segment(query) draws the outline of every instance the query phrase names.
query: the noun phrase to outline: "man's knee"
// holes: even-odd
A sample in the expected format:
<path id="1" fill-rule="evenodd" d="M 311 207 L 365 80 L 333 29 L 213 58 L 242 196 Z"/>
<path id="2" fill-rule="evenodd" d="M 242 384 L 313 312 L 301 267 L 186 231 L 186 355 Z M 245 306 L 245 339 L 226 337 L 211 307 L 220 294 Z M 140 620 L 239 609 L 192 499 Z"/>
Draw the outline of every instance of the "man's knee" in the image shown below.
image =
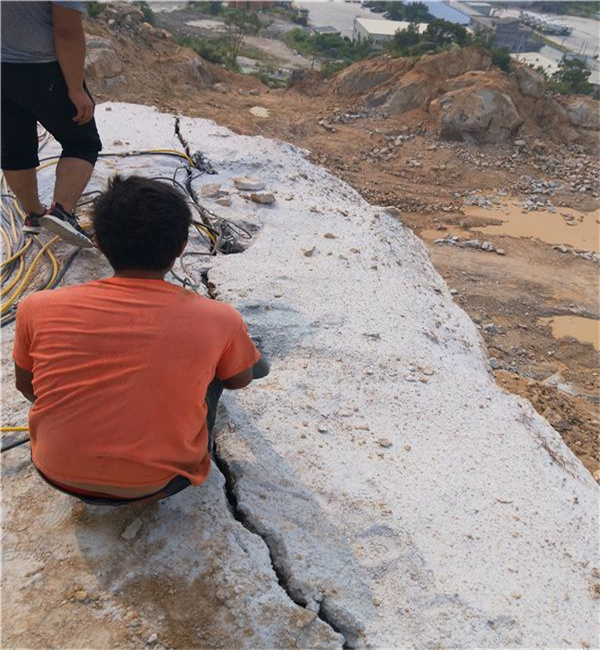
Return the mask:
<path id="1" fill-rule="evenodd" d="M 88 162 L 92 165 L 95 165 L 99 154 L 102 149 L 102 144 L 94 122 L 93 121 L 81 127 L 77 127 L 78 131 L 68 138 L 60 141 L 62 148 L 61 158 L 74 158 L 83 160 Z"/>
<path id="2" fill-rule="evenodd" d="M 87 162 L 94 166 L 101 150 L 101 146 L 90 146 L 82 144 L 70 144 L 64 146 L 61 154 L 61 158 L 73 158 L 82 160 Z"/>

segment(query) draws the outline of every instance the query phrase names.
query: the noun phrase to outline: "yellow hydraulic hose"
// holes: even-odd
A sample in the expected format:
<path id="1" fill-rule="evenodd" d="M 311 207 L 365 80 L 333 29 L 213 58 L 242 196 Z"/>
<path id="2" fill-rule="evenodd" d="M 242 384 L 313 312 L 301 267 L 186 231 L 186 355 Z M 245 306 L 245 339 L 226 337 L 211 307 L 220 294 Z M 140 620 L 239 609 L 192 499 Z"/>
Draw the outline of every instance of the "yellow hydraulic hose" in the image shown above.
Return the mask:
<path id="1" fill-rule="evenodd" d="M 31 247 L 32 243 L 32 239 L 28 239 L 22 248 L 20 249 L 9 258 L 0 265 L 0 269 L 4 268 L 13 261 L 20 257 Z"/>
<path id="2" fill-rule="evenodd" d="M 2 297 L 9 293 L 12 289 L 19 281 L 23 275 L 25 267 L 25 262 L 23 256 L 19 260 L 19 267 L 17 272 L 11 282 L 2 287 L 2 289 L 0 292 L 0 297 Z"/>
<path id="3" fill-rule="evenodd" d="M 0 307 L 0 314 L 4 314 L 12 305 L 16 301 L 23 291 L 23 290 L 30 278 L 39 260 L 53 243 L 59 240 L 59 236 L 55 236 L 45 244 L 41 248 L 32 261 L 23 279 L 12 296 L 4 303 Z"/>

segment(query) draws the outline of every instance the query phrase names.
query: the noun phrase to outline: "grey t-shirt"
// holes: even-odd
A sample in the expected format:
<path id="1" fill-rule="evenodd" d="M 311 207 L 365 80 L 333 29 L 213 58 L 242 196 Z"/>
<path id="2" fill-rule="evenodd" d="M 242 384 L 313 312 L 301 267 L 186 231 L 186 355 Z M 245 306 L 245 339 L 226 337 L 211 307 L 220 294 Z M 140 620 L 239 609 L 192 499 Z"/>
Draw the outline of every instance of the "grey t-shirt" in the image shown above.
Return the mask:
<path id="1" fill-rule="evenodd" d="M 6 63 L 45 63 L 57 60 L 54 43 L 52 15 L 52 4 L 81 12 L 86 12 L 86 2 L 75 2 L 61 1 L 57 2 L 43 1 L 4 1 L 0 3 L 1 39 L 1 62 Z"/>

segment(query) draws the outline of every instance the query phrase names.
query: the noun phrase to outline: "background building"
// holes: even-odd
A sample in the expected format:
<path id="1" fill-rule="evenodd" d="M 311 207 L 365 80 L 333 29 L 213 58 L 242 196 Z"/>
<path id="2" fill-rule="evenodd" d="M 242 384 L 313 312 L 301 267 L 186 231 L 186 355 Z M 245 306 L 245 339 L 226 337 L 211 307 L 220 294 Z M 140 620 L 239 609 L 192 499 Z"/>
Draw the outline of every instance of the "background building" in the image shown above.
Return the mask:
<path id="1" fill-rule="evenodd" d="M 375 50 L 382 50 L 386 42 L 391 40 L 396 32 L 407 29 L 412 23 L 402 21 L 380 20 L 376 19 L 360 18 L 354 19 L 354 25 L 352 38 L 353 42 L 359 42 L 370 39 Z M 427 28 L 427 23 L 418 23 L 417 26 L 419 33 L 423 33 Z"/>
<path id="2" fill-rule="evenodd" d="M 497 17 L 477 16 L 471 15 L 470 26 L 474 31 L 480 31 L 489 30 L 495 35 L 495 45 L 499 47 L 507 47 L 513 52 L 526 52 L 539 51 L 543 44 L 532 29 L 521 24 L 518 18 L 510 17 L 501 18 Z"/>

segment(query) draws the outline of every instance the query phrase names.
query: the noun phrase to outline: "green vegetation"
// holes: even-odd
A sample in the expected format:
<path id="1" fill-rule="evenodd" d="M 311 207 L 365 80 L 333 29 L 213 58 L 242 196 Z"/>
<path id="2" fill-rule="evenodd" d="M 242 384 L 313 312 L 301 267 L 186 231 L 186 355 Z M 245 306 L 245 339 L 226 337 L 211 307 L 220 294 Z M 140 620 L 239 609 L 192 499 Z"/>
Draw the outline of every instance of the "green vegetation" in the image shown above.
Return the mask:
<path id="1" fill-rule="evenodd" d="M 233 71 L 240 71 L 236 60 L 241 51 L 246 36 L 257 34 L 262 25 L 256 13 L 237 10 L 224 10 L 222 14 L 228 29 L 227 34 L 213 37 L 191 37 L 183 35 L 176 35 L 172 38 L 177 44 L 186 47 L 191 47 L 204 58 L 213 63 L 221 65 Z"/>
<path id="2" fill-rule="evenodd" d="M 365 58 L 371 54 L 371 44 L 368 40 L 361 43 L 353 43 L 349 38 L 334 34 L 312 34 L 300 28 L 296 28 L 287 33 L 283 40 L 289 47 L 314 58 L 319 58 L 323 61 L 321 68 L 324 74 L 330 74 L 354 62 Z"/>
<path id="3" fill-rule="evenodd" d="M 271 88 L 287 88 L 290 84 L 289 80 L 280 78 L 275 75 L 274 67 L 266 66 L 268 67 L 262 67 L 256 72 L 250 74 L 258 79 L 263 83 Z"/>
<path id="4" fill-rule="evenodd" d="M 242 10 L 228 9 L 222 13 L 228 29 L 228 39 L 231 51 L 231 57 L 234 64 L 245 39 L 248 36 L 256 35 L 263 26 L 256 12 L 252 11 L 248 12 Z"/>
<path id="5" fill-rule="evenodd" d="M 487 50 L 491 57 L 493 64 L 506 72 L 510 71 L 511 61 L 509 48 L 495 46 L 493 34 L 489 31 L 481 31 L 472 36 L 465 27 L 442 19 L 435 19 L 428 24 L 427 28 L 423 33 L 419 33 L 417 26 L 412 23 L 406 30 L 398 30 L 391 41 L 387 45 L 386 50 L 394 56 L 405 56 L 418 55 L 428 52 L 440 52 L 452 47 L 463 47 L 471 45 L 476 45 Z"/>
<path id="6" fill-rule="evenodd" d="M 561 94 L 579 94 L 597 96 L 597 91 L 589 81 L 591 73 L 585 66 L 583 62 L 576 58 L 567 58 L 563 56 L 558 66 L 558 70 L 551 75 L 549 82 L 549 88 Z"/>
<path id="7" fill-rule="evenodd" d="M 421 2 L 411 2 L 407 4 L 401 1 L 383 2 L 375 0 L 370 2 L 365 2 L 364 5 L 373 11 L 384 14 L 384 17 L 391 20 L 421 23 L 430 22 L 434 20 L 434 16 L 429 13 L 427 6 Z"/>
<path id="8" fill-rule="evenodd" d="M 148 24 L 155 25 L 155 19 L 154 14 L 147 1 L 141 0 L 135 0 L 132 4 L 138 8 L 142 12 L 144 21 L 150 23 Z"/>
<path id="9" fill-rule="evenodd" d="M 101 14 L 105 10 L 105 6 L 103 3 L 95 1 L 89 1 L 86 3 L 87 7 L 88 15 L 93 18 L 95 18 Z"/>
<path id="10" fill-rule="evenodd" d="M 179 36 L 175 35 L 172 40 L 179 45 L 185 47 L 191 47 L 201 56 L 210 62 L 224 66 L 230 69 L 237 70 L 237 67 L 232 60 L 230 47 L 226 37 L 198 38 L 193 38 L 185 36 Z"/>

